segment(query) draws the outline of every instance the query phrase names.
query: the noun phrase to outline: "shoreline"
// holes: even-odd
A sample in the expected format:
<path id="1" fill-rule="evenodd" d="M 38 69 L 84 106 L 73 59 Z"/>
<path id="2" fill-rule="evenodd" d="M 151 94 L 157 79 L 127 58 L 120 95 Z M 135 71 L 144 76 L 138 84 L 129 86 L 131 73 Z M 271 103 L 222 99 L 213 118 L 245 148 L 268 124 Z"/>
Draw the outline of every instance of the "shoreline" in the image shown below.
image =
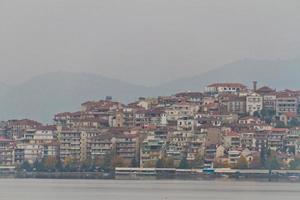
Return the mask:
<path id="1" fill-rule="evenodd" d="M 57 173 L 39 172 L 33 172 L 27 173 L 21 172 L 23 173 L 7 174 L 0 174 L 0 179 L 46 179 L 51 180 L 49 179 L 66 180 L 117 180 L 145 181 L 149 180 L 149 181 L 153 180 L 158 181 L 170 180 L 183 181 L 225 181 L 242 182 L 246 181 L 255 182 L 279 182 L 296 183 L 300 183 L 299 175 L 297 179 L 290 179 L 291 176 L 285 175 L 285 176 L 277 174 L 273 174 L 270 176 L 247 176 L 234 174 L 232 175 L 205 175 L 201 174 L 185 176 L 181 176 L 177 175 L 173 176 L 169 175 L 142 176 L 122 175 L 122 176 L 111 174 L 102 173 L 94 172 L 61 172 Z"/>

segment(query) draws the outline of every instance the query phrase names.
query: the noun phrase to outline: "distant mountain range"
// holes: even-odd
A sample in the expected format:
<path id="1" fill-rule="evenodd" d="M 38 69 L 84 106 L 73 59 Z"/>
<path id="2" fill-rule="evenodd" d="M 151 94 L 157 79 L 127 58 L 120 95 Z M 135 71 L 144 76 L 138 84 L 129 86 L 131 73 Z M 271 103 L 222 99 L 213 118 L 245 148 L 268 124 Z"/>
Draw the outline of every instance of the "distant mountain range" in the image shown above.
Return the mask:
<path id="1" fill-rule="evenodd" d="M 133 100 L 140 96 L 147 95 L 154 95 L 153 90 L 147 87 L 130 84 L 125 82 L 101 76 L 81 73 L 59 72 L 53 72 L 37 76 L 26 82 L 17 86 L 8 88 L 6 87 L 0 88 L 1 95 L 0 104 L 0 120 L 16 118 L 29 118 L 39 120 L 46 122 L 51 122 L 53 115 L 58 112 L 69 111 L 76 111 L 80 108 L 80 104 L 89 100 L 97 100 L 105 98 L 105 96 L 113 96 L 114 99 L 126 102 Z"/>
<path id="2" fill-rule="evenodd" d="M 289 88 L 292 89 L 300 89 L 300 60 L 287 61 L 279 60 L 275 60 L 271 61 L 267 60 L 259 60 L 246 59 L 225 65 L 221 67 L 193 77 L 183 78 L 178 80 L 172 81 L 163 85 L 166 89 L 167 88 L 173 92 L 180 90 L 203 90 L 203 87 L 210 83 L 215 82 L 240 82 L 250 86 L 254 80 L 258 81 L 259 86 L 268 85 L 274 88 L 283 89 Z"/>
<path id="3" fill-rule="evenodd" d="M 225 65 L 217 69 L 195 76 L 172 81 L 156 87 L 149 87 L 131 84 L 126 82 L 98 75 L 94 75 L 82 73 L 58 72 L 48 73 L 35 77 L 24 83 L 16 86 L 9 86 L 0 83 L 0 120 L 4 120 L 16 118 L 29 118 L 50 123 L 55 113 L 66 111 L 75 111 L 79 109 L 81 103 L 90 100 L 97 100 L 105 98 L 105 96 L 113 96 L 114 99 L 127 103 L 135 100 L 141 96 L 148 96 L 169 95 L 181 91 L 202 91 L 205 85 L 214 82 L 239 82 L 250 85 L 253 80 L 257 80 L 260 86 L 265 85 L 270 85 L 271 87 L 280 89 L 289 88 L 293 89 L 300 88 L 300 60 L 284 61 L 280 60 L 272 61 L 267 61 L 246 59 L 240 61 Z M 199 73 L 195 71 L 195 74 Z"/>

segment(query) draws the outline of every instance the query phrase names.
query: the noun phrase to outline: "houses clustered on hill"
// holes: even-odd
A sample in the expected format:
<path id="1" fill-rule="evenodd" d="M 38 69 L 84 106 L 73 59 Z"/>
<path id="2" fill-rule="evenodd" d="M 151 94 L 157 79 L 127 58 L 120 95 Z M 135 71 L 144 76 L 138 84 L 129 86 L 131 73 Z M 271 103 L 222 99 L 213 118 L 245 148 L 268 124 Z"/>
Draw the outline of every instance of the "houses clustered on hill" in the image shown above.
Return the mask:
<path id="1" fill-rule="evenodd" d="M 105 100 L 87 102 L 82 104 L 80 111 L 60 113 L 54 115 L 54 125 L 45 125 L 32 120 L 9 120 L 0 124 L 0 165 L 9 166 L 25 166 L 32 165 L 36 167 L 42 162 L 46 168 L 68 167 L 77 170 L 86 167 L 95 166 L 99 168 L 120 166 L 127 167 L 186 167 L 195 168 L 206 167 L 261 168 L 266 167 L 268 162 L 271 158 L 276 160 L 278 167 L 283 168 L 295 167 L 295 161 L 300 154 L 300 122 L 299 118 L 300 104 L 300 91 L 285 90 L 277 91 L 268 87 L 256 88 L 258 83 L 254 82 L 252 90 L 240 83 L 219 83 L 208 85 L 203 92 L 184 92 L 169 96 L 163 96 L 156 98 L 141 98 L 137 101 L 126 105 L 119 102 L 115 102 L 109 97 Z"/>

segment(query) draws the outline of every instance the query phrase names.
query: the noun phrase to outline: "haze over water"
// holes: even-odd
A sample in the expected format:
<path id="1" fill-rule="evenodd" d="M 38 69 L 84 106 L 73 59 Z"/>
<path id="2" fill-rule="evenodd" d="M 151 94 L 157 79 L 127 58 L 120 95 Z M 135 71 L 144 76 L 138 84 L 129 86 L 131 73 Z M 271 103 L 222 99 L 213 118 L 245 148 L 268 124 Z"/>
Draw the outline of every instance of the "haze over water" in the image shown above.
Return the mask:
<path id="1" fill-rule="evenodd" d="M 50 180 L 26 179 L 22 180 L 14 179 L 0 179 L 0 199 L 5 200 L 92 200 L 100 199 L 107 200 L 194 200 L 205 199 L 214 200 L 236 200 L 234 199 L 253 200 L 298 200 L 300 196 L 300 184 L 296 183 L 279 183 L 257 182 L 236 182 L 214 181 L 126 181 L 104 180 Z"/>

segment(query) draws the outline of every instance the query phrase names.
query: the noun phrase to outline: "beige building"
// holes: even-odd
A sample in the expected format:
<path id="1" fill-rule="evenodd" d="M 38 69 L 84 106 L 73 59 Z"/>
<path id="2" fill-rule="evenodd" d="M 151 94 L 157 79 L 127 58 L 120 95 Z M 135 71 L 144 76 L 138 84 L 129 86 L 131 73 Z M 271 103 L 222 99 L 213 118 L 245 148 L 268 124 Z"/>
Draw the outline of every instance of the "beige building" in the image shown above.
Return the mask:
<path id="1" fill-rule="evenodd" d="M 162 156 L 162 150 L 165 145 L 165 141 L 159 138 L 157 138 L 153 135 L 149 136 L 143 141 L 140 152 L 140 166 L 143 167 L 155 167 L 157 160 L 161 158 Z"/>
<path id="2" fill-rule="evenodd" d="M 60 158 L 61 160 L 65 160 L 67 158 L 71 158 L 75 159 L 80 160 L 81 156 L 81 132 L 76 130 L 74 130 L 68 129 L 70 130 L 65 129 L 58 132 L 59 136 L 58 135 L 60 147 Z"/>
<path id="3" fill-rule="evenodd" d="M 32 164 L 33 163 L 36 161 L 40 161 L 44 156 L 44 146 L 40 144 L 28 143 L 20 143 L 22 144 L 17 144 L 17 148 L 19 149 L 23 149 L 24 151 L 24 160 L 27 161 Z"/>
<path id="4" fill-rule="evenodd" d="M 14 156 L 14 145 L 12 140 L 5 138 L 0 136 L 0 166 L 10 166 L 14 165 L 15 161 Z"/>
<path id="5" fill-rule="evenodd" d="M 223 136 L 223 146 L 226 148 L 236 147 L 240 147 L 241 143 L 240 138 L 240 134 L 236 132 L 230 131 L 231 132 L 224 133 Z"/>
<path id="6" fill-rule="evenodd" d="M 221 129 L 219 128 L 208 128 L 207 130 L 206 143 L 206 147 L 208 147 L 212 145 L 217 145 L 222 144 L 222 136 Z"/>
<path id="7" fill-rule="evenodd" d="M 87 145 L 89 150 L 91 159 L 95 160 L 98 159 L 103 159 L 105 156 L 106 155 L 110 154 L 114 148 L 115 141 L 112 135 L 108 133 L 106 133 L 104 134 L 98 135 L 93 137 L 89 140 Z"/>

